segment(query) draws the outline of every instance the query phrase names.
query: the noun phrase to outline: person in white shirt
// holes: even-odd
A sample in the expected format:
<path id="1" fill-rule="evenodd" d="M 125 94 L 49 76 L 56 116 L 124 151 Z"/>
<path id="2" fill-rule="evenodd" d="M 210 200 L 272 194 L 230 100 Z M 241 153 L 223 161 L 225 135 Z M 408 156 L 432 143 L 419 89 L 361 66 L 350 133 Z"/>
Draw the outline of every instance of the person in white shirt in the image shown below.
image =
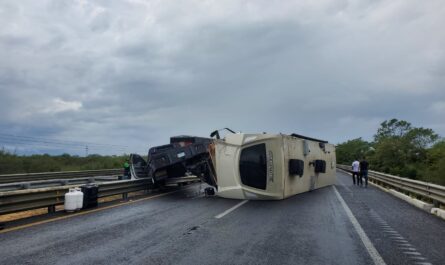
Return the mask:
<path id="1" fill-rule="evenodd" d="M 359 174 L 360 168 L 360 161 L 359 163 L 358 159 L 354 159 L 356 160 L 352 163 L 352 172 L 353 184 L 355 185 L 357 183 L 358 186 L 360 181 L 360 183 L 362 182 Z M 356 178 L 357 178 L 357 182 L 356 183 Z"/>

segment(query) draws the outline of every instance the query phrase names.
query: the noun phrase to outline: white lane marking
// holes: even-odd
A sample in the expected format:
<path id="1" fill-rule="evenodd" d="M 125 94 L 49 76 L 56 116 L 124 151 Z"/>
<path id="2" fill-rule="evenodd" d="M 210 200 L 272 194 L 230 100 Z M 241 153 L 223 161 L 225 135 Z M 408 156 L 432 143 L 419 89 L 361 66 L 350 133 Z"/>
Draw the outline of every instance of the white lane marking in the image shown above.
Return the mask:
<path id="1" fill-rule="evenodd" d="M 408 258 L 415 260 L 425 261 L 426 259 L 426 258 L 419 256 L 411 256 Z"/>
<path id="2" fill-rule="evenodd" d="M 343 181 L 339 181 L 341 186 L 346 189 L 349 193 L 353 193 L 351 189 L 347 186 L 345 185 Z"/>
<path id="3" fill-rule="evenodd" d="M 412 247 L 400 247 L 401 250 L 416 251 L 417 251 L 417 249 Z"/>
<path id="4" fill-rule="evenodd" d="M 413 246 L 409 243 L 397 243 L 397 245 L 399 245 L 401 247 L 411 247 Z"/>
<path id="5" fill-rule="evenodd" d="M 385 261 L 383 259 L 378 252 L 368 237 L 355 217 L 352 212 L 335 187 L 334 185 L 333 187 L 334 191 L 337 197 L 344 209 L 348 217 L 356 231 L 366 248 L 374 263 L 374 264 L 379 265 L 386 265 Z"/>
<path id="6" fill-rule="evenodd" d="M 418 256 L 422 255 L 418 252 L 410 251 L 406 251 L 402 253 L 405 253 L 403 254 L 410 255 L 414 255 Z"/>
<path id="7" fill-rule="evenodd" d="M 238 208 L 244 204 L 248 202 L 248 200 L 245 200 L 241 202 L 232 207 L 225 211 L 215 216 L 216 219 L 220 219 L 221 218 Z"/>
<path id="8" fill-rule="evenodd" d="M 414 264 L 423 265 L 433 265 L 431 263 L 427 262 L 417 262 Z"/>

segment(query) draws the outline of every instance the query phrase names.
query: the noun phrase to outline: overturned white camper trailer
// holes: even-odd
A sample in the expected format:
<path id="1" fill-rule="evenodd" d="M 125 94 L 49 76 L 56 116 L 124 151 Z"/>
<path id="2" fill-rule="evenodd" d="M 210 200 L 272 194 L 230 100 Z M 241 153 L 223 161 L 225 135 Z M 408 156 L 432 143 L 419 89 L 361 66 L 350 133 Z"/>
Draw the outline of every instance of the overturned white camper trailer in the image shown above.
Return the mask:
<path id="1" fill-rule="evenodd" d="M 286 198 L 294 195 L 334 184 L 336 178 L 335 171 L 335 146 L 324 141 L 298 135 L 266 134 L 229 134 L 223 139 L 214 140 L 214 150 L 211 154 L 216 177 L 217 195 L 225 198 L 277 200 Z"/>
<path id="2" fill-rule="evenodd" d="M 289 135 L 275 134 L 248 134 L 236 133 L 228 129 L 231 133 L 226 135 L 225 139 L 220 139 L 218 130 L 209 135 L 217 139 L 188 136 L 180 136 L 172 137 L 169 144 L 150 148 L 147 162 L 140 155 L 131 154 L 131 178 L 150 178 L 154 186 L 163 186 L 173 179 L 180 178 L 185 175 L 195 175 L 208 184 L 215 187 L 219 196 L 228 198 L 276 200 L 283 199 L 296 194 L 334 184 L 335 180 L 335 147 L 325 141 L 294 134 Z M 213 194 L 213 188 L 207 188 L 208 194 Z"/>

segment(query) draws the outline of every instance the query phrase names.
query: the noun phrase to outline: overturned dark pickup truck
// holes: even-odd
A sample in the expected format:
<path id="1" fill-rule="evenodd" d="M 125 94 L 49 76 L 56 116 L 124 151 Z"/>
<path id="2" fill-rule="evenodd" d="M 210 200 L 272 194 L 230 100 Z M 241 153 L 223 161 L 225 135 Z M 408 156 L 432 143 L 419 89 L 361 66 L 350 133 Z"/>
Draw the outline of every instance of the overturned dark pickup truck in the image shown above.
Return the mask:
<path id="1" fill-rule="evenodd" d="M 140 155 L 134 154 L 130 155 L 130 170 L 132 179 L 151 178 L 153 183 L 163 187 L 170 179 L 176 179 L 191 175 L 197 176 L 207 183 L 216 186 L 216 181 L 211 179 L 212 173 L 207 171 L 214 171 L 211 162 L 209 149 L 214 139 L 201 137 L 183 135 L 170 138 L 170 144 L 150 148 L 148 152 L 147 162 Z"/>
<path id="2" fill-rule="evenodd" d="M 132 178 L 150 178 L 155 185 L 164 185 L 171 179 L 189 175 L 194 175 L 215 188 L 218 196 L 229 198 L 242 199 L 277 200 L 286 198 L 294 195 L 334 184 L 335 180 L 335 146 L 325 141 L 295 134 L 288 135 L 280 134 L 248 134 L 231 132 L 221 140 L 217 130 L 210 135 L 217 139 L 188 136 L 179 136 L 170 138 L 170 144 L 151 148 L 148 154 L 148 161 L 137 155 L 131 155 L 131 170 Z"/>

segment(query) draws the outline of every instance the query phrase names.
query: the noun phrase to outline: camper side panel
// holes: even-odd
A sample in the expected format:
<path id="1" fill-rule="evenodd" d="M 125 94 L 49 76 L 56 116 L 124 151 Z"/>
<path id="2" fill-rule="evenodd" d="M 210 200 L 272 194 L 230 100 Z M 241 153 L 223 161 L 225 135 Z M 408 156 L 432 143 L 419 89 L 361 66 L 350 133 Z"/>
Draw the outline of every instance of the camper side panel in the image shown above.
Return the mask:
<path id="1" fill-rule="evenodd" d="M 292 196 L 296 194 L 331 185 L 335 183 L 335 150 L 333 145 L 329 144 L 322 145 L 318 142 L 300 139 L 292 137 L 284 137 L 283 141 L 284 151 L 287 155 L 285 158 L 285 174 L 284 197 Z M 301 163 L 303 164 L 303 174 L 292 174 L 290 167 L 290 160 L 295 160 L 296 164 Z M 317 172 L 316 168 L 321 169 L 315 165 L 316 163 L 325 164 L 325 172 Z M 315 162 L 318 160 L 323 162 Z"/>

